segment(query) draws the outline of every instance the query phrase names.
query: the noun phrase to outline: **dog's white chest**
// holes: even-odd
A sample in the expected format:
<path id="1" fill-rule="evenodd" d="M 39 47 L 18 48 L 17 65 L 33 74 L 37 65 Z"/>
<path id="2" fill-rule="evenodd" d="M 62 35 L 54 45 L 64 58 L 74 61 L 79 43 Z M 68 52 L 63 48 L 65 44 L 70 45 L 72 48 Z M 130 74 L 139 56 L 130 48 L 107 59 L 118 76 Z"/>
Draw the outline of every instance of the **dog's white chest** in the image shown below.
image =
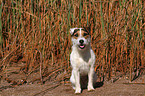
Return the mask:
<path id="1" fill-rule="evenodd" d="M 83 57 L 82 57 L 75 52 L 73 51 L 71 55 L 71 62 L 72 68 L 73 68 L 77 69 L 80 73 L 82 75 L 87 75 L 90 69 L 91 65 L 92 65 L 94 60 L 93 60 L 92 56 L 92 52 L 90 55 L 86 55 Z"/>
<path id="2" fill-rule="evenodd" d="M 80 69 L 80 74 L 83 75 L 87 75 L 90 69 L 90 64 L 89 63 L 91 62 L 85 62 L 81 60 L 83 62 L 80 62 L 79 71 Z"/>

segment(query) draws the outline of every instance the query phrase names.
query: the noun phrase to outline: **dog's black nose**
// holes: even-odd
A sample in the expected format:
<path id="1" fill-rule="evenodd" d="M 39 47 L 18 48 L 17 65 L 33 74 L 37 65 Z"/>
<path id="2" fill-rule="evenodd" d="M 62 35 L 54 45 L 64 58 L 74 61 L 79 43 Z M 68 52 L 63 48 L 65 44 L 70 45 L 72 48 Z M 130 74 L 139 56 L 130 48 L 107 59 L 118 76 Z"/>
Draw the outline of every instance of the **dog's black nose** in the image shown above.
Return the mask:
<path id="1" fill-rule="evenodd" d="M 84 42 L 84 40 L 80 40 L 79 43 L 83 44 Z"/>

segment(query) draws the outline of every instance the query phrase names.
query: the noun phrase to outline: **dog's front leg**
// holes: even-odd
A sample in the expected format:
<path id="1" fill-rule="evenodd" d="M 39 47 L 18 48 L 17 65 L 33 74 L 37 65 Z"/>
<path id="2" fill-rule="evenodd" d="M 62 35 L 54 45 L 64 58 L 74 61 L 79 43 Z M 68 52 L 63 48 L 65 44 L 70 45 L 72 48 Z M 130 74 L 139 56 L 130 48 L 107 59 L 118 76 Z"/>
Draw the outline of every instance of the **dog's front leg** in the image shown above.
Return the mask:
<path id="1" fill-rule="evenodd" d="M 75 70 L 77 69 L 73 70 L 75 78 L 75 88 L 76 86 L 75 93 L 77 94 L 81 93 L 80 80 L 80 75 L 79 70 Z"/>
<path id="2" fill-rule="evenodd" d="M 91 65 L 90 70 L 88 74 L 88 91 L 93 91 L 94 90 L 93 83 L 93 77 L 94 73 L 94 69 Z"/>

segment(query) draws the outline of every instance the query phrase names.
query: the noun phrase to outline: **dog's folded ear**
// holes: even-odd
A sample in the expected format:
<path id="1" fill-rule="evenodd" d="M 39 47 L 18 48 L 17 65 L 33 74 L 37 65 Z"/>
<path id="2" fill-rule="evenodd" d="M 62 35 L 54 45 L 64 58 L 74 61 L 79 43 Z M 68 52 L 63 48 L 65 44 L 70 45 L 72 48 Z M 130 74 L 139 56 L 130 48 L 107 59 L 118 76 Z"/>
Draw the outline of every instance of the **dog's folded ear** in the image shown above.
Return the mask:
<path id="1" fill-rule="evenodd" d="M 90 27 L 84 27 L 84 29 L 88 32 L 92 31 L 91 30 Z"/>
<path id="2" fill-rule="evenodd" d="M 79 29 L 77 28 L 70 28 L 70 34 L 72 35 L 73 34 L 75 29 Z"/>
<path id="3" fill-rule="evenodd" d="M 83 28 L 86 32 L 90 33 L 91 30 L 90 27 L 83 27 Z"/>

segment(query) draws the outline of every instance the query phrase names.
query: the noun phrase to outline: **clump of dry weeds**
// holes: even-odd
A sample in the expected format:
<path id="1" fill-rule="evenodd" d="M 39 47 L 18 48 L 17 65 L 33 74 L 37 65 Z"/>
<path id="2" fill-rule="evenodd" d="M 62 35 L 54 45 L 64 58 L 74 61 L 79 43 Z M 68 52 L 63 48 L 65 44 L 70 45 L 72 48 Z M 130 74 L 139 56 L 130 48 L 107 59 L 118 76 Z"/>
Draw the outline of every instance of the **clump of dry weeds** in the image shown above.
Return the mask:
<path id="1" fill-rule="evenodd" d="M 91 28 L 92 42 L 92 47 L 96 54 L 96 65 L 95 70 L 97 71 L 98 77 L 107 77 L 107 79 L 111 79 L 112 76 L 117 76 L 117 72 L 120 72 L 122 75 L 129 74 L 130 81 L 131 81 L 141 74 L 141 69 L 144 68 L 145 52 L 145 35 L 144 28 L 145 24 L 144 22 L 145 12 L 142 10 L 145 10 L 145 4 L 143 0 L 130 0 L 126 1 L 122 0 L 105 0 L 101 1 L 87 0 L 65 0 L 10 0 L 8 1 L 2 0 L 0 7 L 0 15 L 1 19 L 0 22 L 0 62 L 0 76 L 8 81 L 8 78 L 11 79 L 11 75 L 14 74 L 18 75 L 20 82 L 26 81 L 32 83 L 35 81 L 40 81 L 42 82 L 52 80 L 60 82 L 65 81 L 69 79 L 70 71 L 69 55 L 71 50 L 71 45 L 69 31 L 70 28 L 75 27 L 89 26 Z M 16 82 L 12 84 L 22 84 L 17 82 Z M 12 79 L 17 81 L 16 78 Z M 19 73 L 21 76 L 23 77 L 19 77 Z"/>

